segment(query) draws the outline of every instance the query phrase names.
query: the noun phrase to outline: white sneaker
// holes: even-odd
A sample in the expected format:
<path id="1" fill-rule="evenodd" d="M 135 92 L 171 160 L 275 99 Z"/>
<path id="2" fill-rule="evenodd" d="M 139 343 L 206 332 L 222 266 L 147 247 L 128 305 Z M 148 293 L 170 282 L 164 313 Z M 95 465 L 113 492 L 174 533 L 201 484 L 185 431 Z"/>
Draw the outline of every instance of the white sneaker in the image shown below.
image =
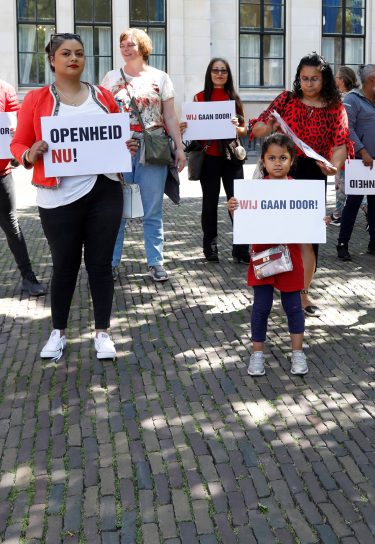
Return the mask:
<path id="1" fill-rule="evenodd" d="M 63 351 L 66 346 L 66 337 L 60 335 L 60 330 L 54 328 L 51 333 L 50 337 L 48 341 L 43 348 L 40 354 L 40 358 L 48 358 L 57 361 L 61 358 Z"/>
<path id="2" fill-rule="evenodd" d="M 305 354 L 301 351 L 293 351 L 291 358 L 291 362 L 292 364 L 291 369 L 291 373 L 295 375 L 303 375 L 307 373 L 308 373 L 308 367 Z"/>
<path id="3" fill-rule="evenodd" d="M 104 332 L 100 332 L 94 339 L 95 348 L 97 353 L 97 359 L 115 359 L 117 356 L 115 348 L 114 343 L 111 339 L 108 334 Z"/>
<path id="4" fill-rule="evenodd" d="M 255 352 L 251 355 L 249 364 L 248 369 L 248 374 L 252 376 L 261 376 L 265 374 L 265 367 L 264 369 L 265 358 L 264 353 L 261 351 L 257 351 L 259 352 Z"/>

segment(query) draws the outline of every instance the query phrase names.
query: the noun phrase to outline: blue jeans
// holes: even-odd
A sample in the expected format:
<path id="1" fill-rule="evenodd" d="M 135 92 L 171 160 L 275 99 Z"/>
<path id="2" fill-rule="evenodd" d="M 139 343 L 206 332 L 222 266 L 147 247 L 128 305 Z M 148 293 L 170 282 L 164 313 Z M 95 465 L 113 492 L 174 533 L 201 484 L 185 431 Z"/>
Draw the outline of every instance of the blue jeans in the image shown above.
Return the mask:
<path id="1" fill-rule="evenodd" d="M 144 243 L 148 266 L 152 266 L 163 263 L 163 246 L 164 242 L 163 221 L 162 215 L 163 209 L 163 198 L 165 185 L 167 174 L 167 166 L 161 165 L 140 164 L 139 160 L 140 156 L 140 150 L 136 154 L 132 159 L 132 172 L 126 172 L 124 175 L 126 182 L 139 184 L 144 212 L 143 222 L 144 232 Z M 118 266 L 120 262 L 125 234 L 126 223 L 126 219 L 122 218 L 116 241 L 112 261 L 112 266 Z"/>

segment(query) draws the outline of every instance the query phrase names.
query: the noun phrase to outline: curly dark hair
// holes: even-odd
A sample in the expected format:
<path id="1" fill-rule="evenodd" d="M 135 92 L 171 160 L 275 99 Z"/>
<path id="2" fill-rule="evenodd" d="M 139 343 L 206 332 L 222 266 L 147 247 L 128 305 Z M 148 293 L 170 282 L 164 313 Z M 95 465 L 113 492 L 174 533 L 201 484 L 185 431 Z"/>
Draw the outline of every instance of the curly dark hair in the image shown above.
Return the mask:
<path id="1" fill-rule="evenodd" d="M 262 162 L 260 165 L 260 169 L 265 177 L 268 173 L 264 166 L 263 161 L 265 155 L 269 147 L 274 144 L 280 147 L 285 147 L 289 153 L 293 162 L 291 170 L 292 172 L 296 158 L 296 149 L 293 142 L 290 137 L 284 134 L 280 133 L 273 133 L 264 139 L 261 150 L 261 158 Z"/>
<path id="2" fill-rule="evenodd" d="M 321 94 L 321 96 L 328 106 L 334 106 L 340 103 L 341 99 L 340 94 L 336 86 L 335 79 L 331 67 L 324 57 L 315 52 L 313 52 L 303 57 L 300 61 L 298 66 L 293 84 L 293 94 L 299 98 L 303 97 L 300 81 L 300 73 L 303 67 L 307 66 L 317 68 L 322 72 L 323 84 Z"/>
<path id="3" fill-rule="evenodd" d="M 231 70 L 228 62 L 224 58 L 214 57 L 209 63 L 206 72 L 205 76 L 204 95 L 205 101 L 210 101 L 214 87 L 212 80 L 211 73 L 212 67 L 215 62 L 222 62 L 225 66 L 228 73 L 228 77 L 226 82 L 224 88 L 228 95 L 231 100 L 235 100 L 236 106 L 236 113 L 244 119 L 244 112 L 242 103 L 239 96 L 234 88 L 233 78 Z"/>

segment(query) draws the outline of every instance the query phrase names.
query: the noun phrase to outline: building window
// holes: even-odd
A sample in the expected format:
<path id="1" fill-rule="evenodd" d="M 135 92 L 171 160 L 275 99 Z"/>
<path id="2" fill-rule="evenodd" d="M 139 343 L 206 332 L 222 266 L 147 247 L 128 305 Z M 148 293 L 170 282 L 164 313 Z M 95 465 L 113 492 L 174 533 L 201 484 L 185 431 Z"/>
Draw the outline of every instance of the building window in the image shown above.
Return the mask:
<path id="1" fill-rule="evenodd" d="M 240 0 L 239 4 L 240 50 L 239 61 L 240 87 L 284 87 L 285 25 L 285 0 Z"/>
<path id="2" fill-rule="evenodd" d="M 149 58 L 150 65 L 161 70 L 166 70 L 166 4 L 165 0 L 130 0 L 130 26 L 140 28 L 146 31 L 149 35 L 152 41 L 153 49 L 152 53 Z"/>
<path id="3" fill-rule="evenodd" d="M 334 72 L 341 65 L 346 65 L 357 71 L 358 66 L 364 63 L 365 55 L 365 0 L 323 0 L 322 18 L 322 27 L 323 31 L 322 42 L 322 53 L 327 60 L 331 65 Z"/>
<path id="4" fill-rule="evenodd" d="M 86 60 L 85 69 L 82 76 L 83 80 L 96 84 L 101 82 L 107 72 L 112 69 L 112 4 L 111 0 L 75 0 L 74 12 L 75 14 L 75 32 L 81 36 L 85 49 Z"/>
<path id="5" fill-rule="evenodd" d="M 20 86 L 42 86 L 51 82 L 53 78 L 45 52 L 45 47 L 49 40 L 51 34 L 55 32 L 56 10 L 55 1 L 35 0 L 17 0 L 18 49 L 18 78 Z"/>

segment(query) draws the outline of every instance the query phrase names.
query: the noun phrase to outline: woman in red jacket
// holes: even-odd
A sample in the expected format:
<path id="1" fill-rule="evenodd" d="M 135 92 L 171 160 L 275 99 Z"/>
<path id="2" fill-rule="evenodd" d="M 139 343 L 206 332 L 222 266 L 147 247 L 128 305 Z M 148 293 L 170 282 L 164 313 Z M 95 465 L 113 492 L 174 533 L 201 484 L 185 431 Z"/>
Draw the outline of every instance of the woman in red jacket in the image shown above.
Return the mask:
<path id="1" fill-rule="evenodd" d="M 43 358 L 59 359 L 66 345 L 65 333 L 71 303 L 81 262 L 83 250 L 93 304 L 96 334 L 94 345 L 99 359 L 117 357 L 114 344 L 107 332 L 109 326 L 113 294 L 113 283 L 111 262 L 114 245 L 122 214 L 123 204 L 122 186 L 117 174 L 82 175 L 58 178 L 45 176 L 43 157 L 49 146 L 42 140 L 41 127 L 41 116 L 52 116 L 103 115 L 118 112 L 118 107 L 110 92 L 101 87 L 82 82 L 80 78 L 85 66 L 85 56 L 83 43 L 78 35 L 65 33 L 52 35 L 46 50 L 51 68 L 55 75 L 55 82 L 48 86 L 28 93 L 20 110 L 17 130 L 11 145 L 12 154 L 27 168 L 34 168 L 32 183 L 37 186 L 37 202 L 42 225 L 51 250 L 53 266 L 51 289 L 51 308 L 53 329 L 49 339 L 39 355 Z"/>

